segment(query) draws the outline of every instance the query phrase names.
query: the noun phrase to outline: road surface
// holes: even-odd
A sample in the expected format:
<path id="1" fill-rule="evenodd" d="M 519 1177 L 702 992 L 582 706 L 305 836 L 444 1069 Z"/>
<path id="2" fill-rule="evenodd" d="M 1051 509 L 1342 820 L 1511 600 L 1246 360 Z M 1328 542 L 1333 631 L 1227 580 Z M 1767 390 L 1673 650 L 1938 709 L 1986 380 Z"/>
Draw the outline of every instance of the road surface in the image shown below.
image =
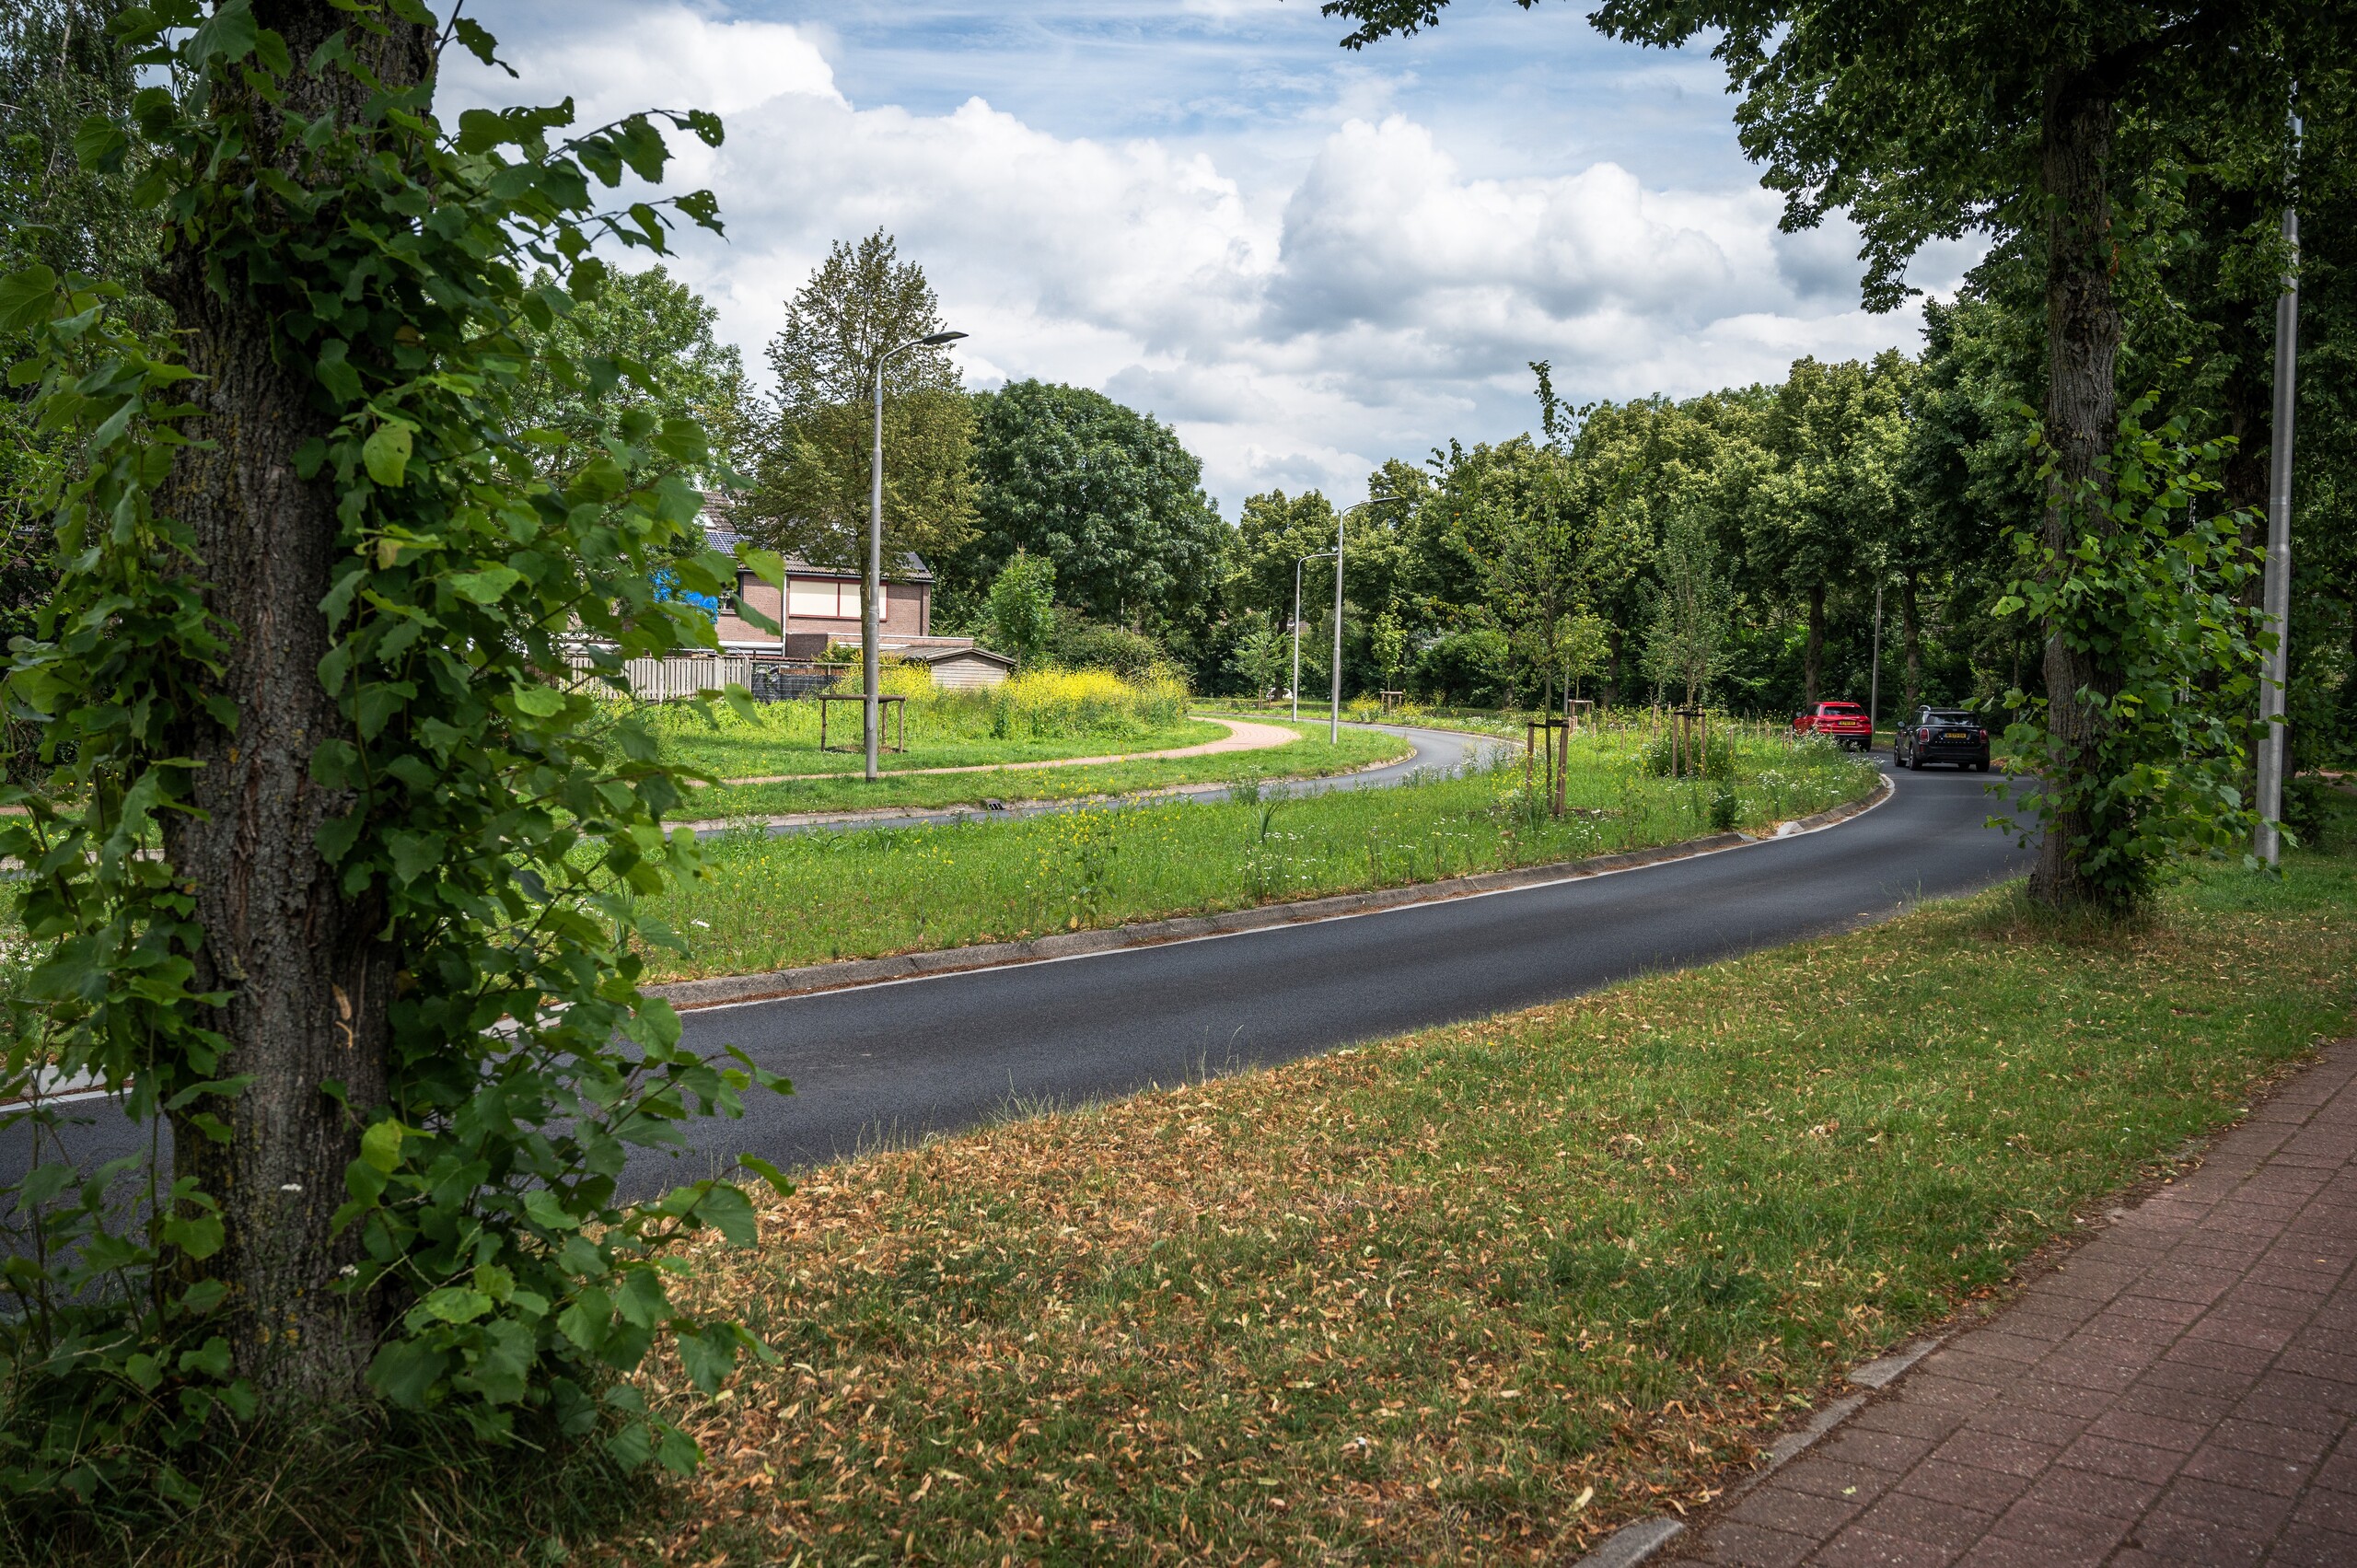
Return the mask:
<path id="1" fill-rule="evenodd" d="M 822 1163 L 877 1145 L 972 1126 L 1016 1109 L 1090 1101 L 1221 1072 L 1273 1063 L 1372 1039 L 1556 1000 L 1649 971 L 1688 967 L 1887 917 L 1918 900 L 1963 894 L 2026 870 L 2027 852 L 1982 824 L 1991 806 L 1980 774 L 1898 772 L 1894 796 L 1873 810 L 1828 830 L 1609 875 L 1236 935 L 695 1011 L 685 1016 L 685 1043 L 712 1052 L 732 1044 L 795 1083 L 793 1097 L 755 1096 L 743 1121 L 691 1123 L 692 1154 L 641 1156 L 624 1177 L 632 1196 L 726 1168 L 741 1150 L 789 1167 Z M 137 1147 L 137 1130 L 94 1101 L 95 1122 L 75 1134 L 77 1157 L 92 1163 Z M 22 1157 L 14 1141 L 0 1149 L 0 1179 L 8 1179 Z"/>

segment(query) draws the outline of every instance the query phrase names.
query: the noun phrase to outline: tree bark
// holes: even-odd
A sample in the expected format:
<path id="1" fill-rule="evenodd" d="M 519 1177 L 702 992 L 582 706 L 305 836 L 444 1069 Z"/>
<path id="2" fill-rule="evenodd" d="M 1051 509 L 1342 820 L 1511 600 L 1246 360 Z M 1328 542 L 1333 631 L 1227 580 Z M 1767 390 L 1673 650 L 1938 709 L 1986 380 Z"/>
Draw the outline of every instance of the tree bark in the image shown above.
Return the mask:
<path id="1" fill-rule="evenodd" d="M 1904 692 L 1902 713 L 1910 722 L 1919 704 L 1921 691 L 1921 629 L 1918 604 L 1918 575 L 1911 570 L 1903 575 L 1901 610 L 1904 647 Z"/>
<path id="2" fill-rule="evenodd" d="M 2047 210 L 2048 386 L 2043 425 L 2056 462 L 2046 495 L 2042 534 L 2047 546 L 2060 554 L 2072 547 L 2081 492 L 2107 482 L 2098 465 L 2111 444 L 2117 423 L 2116 362 L 2122 332 L 2111 281 L 2116 261 L 2107 171 L 2115 135 L 2114 105 L 2086 75 L 2057 71 L 2046 82 L 2042 109 L 2041 177 Z M 2083 697 L 2116 691 L 2117 679 L 2094 654 L 2072 649 L 2049 623 L 2043 650 L 2049 733 L 2067 766 L 2091 767 L 2099 738 L 2096 710 Z M 2049 819 L 2030 880 L 2031 896 L 2054 907 L 2095 901 L 2098 892 L 2081 864 L 2090 824 L 2084 812 L 2067 808 Z"/>
<path id="3" fill-rule="evenodd" d="M 385 910 L 374 894 L 348 900 L 313 842 L 319 825 L 350 808 L 351 796 L 313 783 L 308 762 L 320 742 L 352 734 L 317 673 L 331 639 L 321 608 L 338 551 L 333 485 L 296 476 L 295 452 L 335 423 L 304 354 L 275 333 L 286 304 L 266 284 L 232 274 L 219 291 L 206 283 L 207 256 L 183 249 L 166 260 L 157 283 L 178 316 L 200 414 L 192 432 L 215 445 L 183 449 L 159 500 L 194 531 L 207 605 L 234 629 L 226 667 L 211 689 L 236 706 L 236 726 L 219 726 L 200 709 L 186 715 L 178 741 L 197 763 L 192 812 L 166 818 L 165 852 L 193 892 L 203 934 L 195 988 L 229 993 L 202 1022 L 229 1041 L 218 1075 L 251 1074 L 251 1085 L 226 1103 L 226 1142 L 209 1140 L 181 1113 L 173 1117 L 174 1169 L 220 1203 L 226 1245 L 190 1270 L 230 1287 L 221 1320 L 239 1370 L 274 1400 L 343 1400 L 358 1396 L 380 1326 L 375 1304 L 335 1294 L 339 1272 L 358 1256 L 359 1230 L 330 1234 L 346 1166 L 357 1154 L 358 1115 L 386 1100 L 394 950 L 381 936 Z M 390 22 L 389 36 L 354 35 L 354 51 L 389 86 L 415 85 L 432 71 L 431 40 L 424 29 Z M 257 20 L 284 36 L 296 62 L 305 62 L 346 19 L 321 0 L 257 0 Z M 284 113 L 351 121 L 366 94 L 340 69 L 312 76 L 299 66 L 286 86 Z M 219 110 L 258 116 L 257 149 L 275 145 L 278 112 L 238 82 L 217 87 Z M 348 1112 L 328 1090 L 341 1083 Z"/>
<path id="4" fill-rule="evenodd" d="M 1806 631 L 1804 654 L 1805 704 L 1812 705 L 1820 700 L 1820 690 L 1824 633 L 1825 587 L 1821 583 L 1812 585 L 1808 590 Z"/>

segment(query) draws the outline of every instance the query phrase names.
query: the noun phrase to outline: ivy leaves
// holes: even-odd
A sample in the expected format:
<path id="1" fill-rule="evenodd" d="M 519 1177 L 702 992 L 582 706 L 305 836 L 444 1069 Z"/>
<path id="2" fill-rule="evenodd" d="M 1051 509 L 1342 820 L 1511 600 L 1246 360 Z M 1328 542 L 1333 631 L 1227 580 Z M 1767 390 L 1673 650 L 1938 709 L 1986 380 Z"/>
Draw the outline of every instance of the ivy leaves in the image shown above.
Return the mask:
<path id="1" fill-rule="evenodd" d="M 339 801 L 312 840 L 341 897 L 366 907 L 400 956 L 382 1104 L 344 1103 L 357 1138 L 334 1224 L 363 1258 L 334 1287 L 383 1307 L 396 1330 L 374 1353 L 370 1382 L 395 1407 L 455 1411 L 492 1439 L 533 1410 L 630 1458 L 692 1464 L 694 1446 L 620 1379 L 667 1342 L 708 1388 L 758 1344 L 738 1326 L 686 1314 L 670 1301 L 671 1250 L 699 1230 L 750 1242 L 754 1210 L 741 1189 L 708 1179 L 640 1204 L 620 1184 L 633 1151 L 679 1147 L 690 1116 L 739 1114 L 746 1093 L 788 1087 L 741 1055 L 716 1063 L 681 1046 L 678 1016 L 641 994 L 635 900 L 698 869 L 693 836 L 666 823 L 688 784 L 612 695 L 626 660 L 714 645 L 713 623 L 677 595 L 734 587 L 737 563 L 697 545 L 698 495 L 681 475 L 707 459 L 699 427 L 635 413 L 589 445 L 514 429 L 516 392 L 528 376 L 616 377 L 613 364 L 537 365 L 521 328 L 549 323 L 604 274 L 598 242 L 664 252 L 676 221 L 718 229 L 710 194 L 600 207 L 598 193 L 664 176 L 671 132 L 719 145 L 721 122 L 701 110 L 635 115 L 573 134 L 574 107 L 469 112 L 447 134 L 425 87 L 389 89 L 364 63 L 394 25 L 431 20 L 416 0 L 335 0 L 343 27 L 300 61 L 244 0 L 165 0 L 122 15 L 141 60 L 173 81 L 139 93 L 132 131 L 88 129 L 77 151 L 95 165 L 139 155 L 142 194 L 222 300 L 269 323 L 276 361 L 304 367 L 318 436 L 294 455 L 297 477 L 331 494 L 336 534 L 319 679 L 344 722 L 309 754 L 309 782 Z M 0 852 L 26 866 L 19 909 L 42 958 L 29 1024 L 11 1040 L 7 1082 L 52 1066 L 122 1090 L 135 1120 L 170 1111 L 185 1135 L 213 1136 L 243 1084 L 219 1071 L 227 1043 L 202 1024 L 224 994 L 198 991 L 192 889 L 159 851 L 160 821 L 187 807 L 189 763 L 175 744 L 192 714 L 234 730 L 237 708 L 206 684 L 240 634 L 208 613 L 190 529 L 157 508 L 157 491 L 196 443 L 176 388 L 191 374 L 115 322 L 119 286 L 32 268 L 0 280 L 0 326 L 38 339 L 11 384 L 38 386 L 41 420 L 81 441 L 85 465 L 53 494 L 64 586 L 7 675 L 13 702 L 42 721 L 57 782 L 0 824 Z M 224 1246 L 222 1204 L 185 1178 L 142 1220 L 53 1165 L 31 1196 L 64 1262 L 11 1266 L 40 1308 L 0 1328 L 25 1395 L 0 1422 L 0 1485 L 30 1492 L 125 1477 L 253 1401 L 207 1319 L 236 1307 L 217 1287 L 173 1294 L 175 1275 Z M 302 75 L 348 76 L 357 111 L 307 120 L 284 109 Z M 489 62 L 495 41 L 463 18 L 448 36 Z M 41 1345 L 114 1347 L 43 1361 Z"/>
<path id="2" fill-rule="evenodd" d="M 2006 702 L 2028 709 L 2007 733 L 2018 754 L 2040 761 L 2025 803 L 2048 831 L 2072 833 L 2086 877 L 2106 897 L 2124 906 L 2142 899 L 2162 867 L 2181 857 L 2234 854 L 2247 845 L 2257 818 L 2242 788 L 2259 658 L 2269 638 L 2260 611 L 2241 599 L 2262 561 L 2241 539 L 2242 515 L 2200 516 L 2200 500 L 2221 488 L 2210 476 L 2224 460 L 2221 443 L 2190 444 L 2182 419 L 2146 425 L 2155 400 L 2149 395 L 2126 410 L 2104 474 L 2110 482 L 2074 499 L 2070 548 L 2054 551 L 2031 529 L 2012 530 L 2017 571 L 1995 613 L 2032 618 L 2075 651 L 2096 653 L 2118 684 L 2076 693 L 2096 726 L 2092 748 L 2080 751 L 2049 736 L 2039 703 L 2013 691 Z"/>

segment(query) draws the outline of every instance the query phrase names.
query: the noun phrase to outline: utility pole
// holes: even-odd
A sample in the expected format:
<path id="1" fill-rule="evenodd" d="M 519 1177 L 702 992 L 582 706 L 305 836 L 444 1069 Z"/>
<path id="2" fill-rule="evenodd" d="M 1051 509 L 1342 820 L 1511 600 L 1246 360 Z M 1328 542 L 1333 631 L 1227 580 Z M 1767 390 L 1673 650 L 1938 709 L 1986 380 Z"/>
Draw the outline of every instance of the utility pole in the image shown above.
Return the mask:
<path id="1" fill-rule="evenodd" d="M 1342 640 L 1343 588 L 1343 537 L 1345 512 L 1337 510 L 1337 540 L 1334 554 L 1336 563 L 1331 674 L 1330 686 L 1329 746 L 1339 743 L 1339 714 Z"/>
<path id="2" fill-rule="evenodd" d="M 2298 226 L 2296 210 L 2287 206 L 2282 218 L 2282 234 L 2294 261 L 2279 293 L 2267 549 L 2262 593 L 2263 615 L 2275 639 L 2263 662 L 2259 717 L 2263 728 L 2258 756 L 2258 811 L 2261 819 L 2253 844 L 2258 856 L 2270 866 L 2280 864 L 2282 796 L 2286 761 L 2285 690 L 2288 675 L 2291 503 L 2296 363 Z M 2293 122 L 2295 149 L 2299 122 Z"/>
<path id="3" fill-rule="evenodd" d="M 1321 552 L 1297 558 L 1291 628 L 1293 649 L 1293 669 L 1289 691 L 1292 721 L 1297 722 L 1299 716 L 1300 632 L 1303 624 L 1301 611 L 1302 569 L 1306 561 L 1324 558 L 1334 552 Z"/>
<path id="4" fill-rule="evenodd" d="M 872 783 L 879 778 L 880 704 L 880 644 L 879 610 L 882 600 L 880 564 L 882 534 L 884 373 L 887 361 L 910 348 L 939 346 L 966 337 L 961 331 L 943 331 L 900 344 L 877 356 L 874 377 L 871 504 L 863 596 L 862 634 L 863 703 L 863 746 L 865 779 Z"/>

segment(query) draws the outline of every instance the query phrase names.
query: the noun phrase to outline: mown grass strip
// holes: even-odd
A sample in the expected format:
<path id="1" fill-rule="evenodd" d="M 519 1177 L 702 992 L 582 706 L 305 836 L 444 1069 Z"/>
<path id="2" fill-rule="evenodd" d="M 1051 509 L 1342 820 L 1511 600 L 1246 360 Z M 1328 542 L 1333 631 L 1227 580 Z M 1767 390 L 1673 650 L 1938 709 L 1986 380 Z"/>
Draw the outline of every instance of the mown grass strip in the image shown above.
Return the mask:
<path id="1" fill-rule="evenodd" d="M 2336 851 L 2293 854 L 2281 884 L 2223 870 L 2173 889 L 2143 929 L 2073 935 L 2026 918 L 2010 892 L 1929 909 L 1872 930 L 1623 986 L 1562 1005 L 1079 1112 L 1045 1117 L 824 1170 L 766 1215 L 759 1251 L 709 1256 L 700 1288 L 726 1297 L 784 1353 L 707 1405 L 664 1386 L 712 1457 L 674 1513 L 673 1561 L 847 1561 L 863 1551 L 928 1562 L 1561 1561 L 1629 1517 L 1700 1501 L 1844 1366 L 2003 1286 L 2024 1259 L 2073 1228 L 2073 1213 L 2235 1118 L 2255 1086 L 2350 1023 L 2357 945 L 2357 858 Z"/>
<path id="2" fill-rule="evenodd" d="M 1515 758 L 1473 774 L 1375 790 L 1293 796 L 1271 789 L 1254 800 L 1096 807 L 1022 820 L 785 835 L 749 831 L 710 836 L 711 875 L 643 906 L 683 939 L 687 953 L 650 953 L 650 980 L 764 972 L 814 962 L 946 947 L 1397 886 L 1667 843 L 1711 830 L 1709 791 L 1643 774 L 1633 738 L 1585 740 L 1576 754 L 1563 819 L 1536 810 Z M 1811 813 L 1874 788 L 1874 770 L 1825 747 L 1759 741 L 1747 748 L 1747 775 L 1734 788 L 1733 821 L 1755 827 Z M 1283 757 L 1283 751 L 1189 761 L 1214 762 Z"/>

